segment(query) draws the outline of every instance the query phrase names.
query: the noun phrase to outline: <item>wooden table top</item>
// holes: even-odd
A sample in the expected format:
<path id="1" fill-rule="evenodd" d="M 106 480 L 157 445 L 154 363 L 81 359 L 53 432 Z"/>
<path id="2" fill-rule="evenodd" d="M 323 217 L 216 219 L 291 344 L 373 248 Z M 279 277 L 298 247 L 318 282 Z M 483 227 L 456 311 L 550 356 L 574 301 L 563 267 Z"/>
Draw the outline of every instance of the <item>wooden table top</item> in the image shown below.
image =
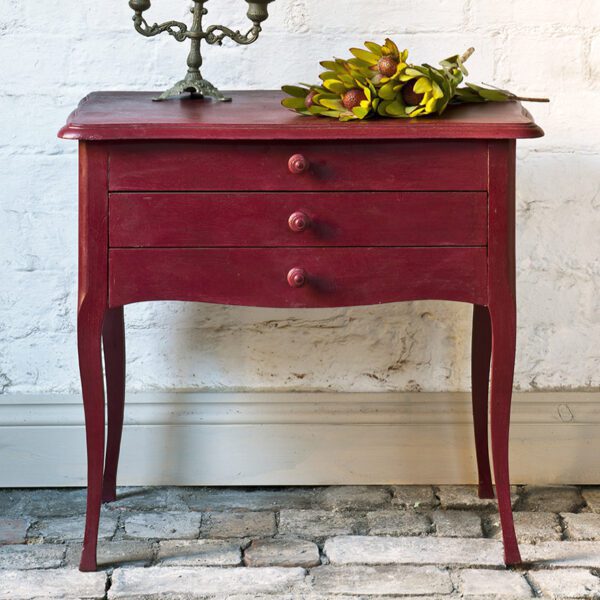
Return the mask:
<path id="1" fill-rule="evenodd" d="M 228 104 L 188 97 L 160 102 L 151 101 L 158 94 L 147 92 L 95 92 L 84 98 L 59 133 L 59 137 L 66 139 L 103 141 L 108 140 L 169 140 L 267 140 L 304 139 L 323 140 L 352 139 L 356 140 L 405 139 L 508 139 L 541 137 L 543 132 L 526 109 L 518 102 L 452 106 L 440 117 L 428 117 L 416 119 L 369 119 L 364 121 L 343 123 L 333 119 L 301 116 L 281 106 L 282 91 L 240 91 L 228 93 L 234 100 Z"/>

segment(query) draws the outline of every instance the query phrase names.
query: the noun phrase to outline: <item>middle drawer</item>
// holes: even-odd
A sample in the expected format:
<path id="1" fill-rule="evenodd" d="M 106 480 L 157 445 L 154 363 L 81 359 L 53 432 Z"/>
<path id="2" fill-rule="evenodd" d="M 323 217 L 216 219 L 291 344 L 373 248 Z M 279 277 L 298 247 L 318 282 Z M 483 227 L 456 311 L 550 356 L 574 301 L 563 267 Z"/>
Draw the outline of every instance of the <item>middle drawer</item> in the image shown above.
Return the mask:
<path id="1" fill-rule="evenodd" d="M 389 192 L 289 193 L 115 193 L 110 195 L 109 228 L 109 243 L 111 247 L 209 247 L 348 246 L 483 246 L 487 244 L 487 194 L 483 192 Z"/>

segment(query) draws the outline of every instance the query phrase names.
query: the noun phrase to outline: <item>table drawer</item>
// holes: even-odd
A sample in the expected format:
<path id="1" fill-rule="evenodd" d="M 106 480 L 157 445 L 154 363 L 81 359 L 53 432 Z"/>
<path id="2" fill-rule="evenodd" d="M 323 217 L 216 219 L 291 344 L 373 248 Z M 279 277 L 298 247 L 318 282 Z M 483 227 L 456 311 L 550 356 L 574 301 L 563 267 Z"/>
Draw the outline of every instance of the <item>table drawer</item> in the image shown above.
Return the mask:
<path id="1" fill-rule="evenodd" d="M 357 246 L 481 246 L 487 243 L 487 194 L 480 192 L 445 192 L 405 193 L 368 192 L 364 193 L 282 193 L 123 194 L 110 194 L 110 246 L 115 247 L 184 247 Z"/>
<path id="2" fill-rule="evenodd" d="M 124 143 L 111 146 L 109 183 L 110 191 L 339 191 L 343 190 L 404 191 L 475 191 L 487 189 L 487 142 L 479 140 L 455 141 L 416 141 L 315 142 L 306 141 L 288 142 L 166 142 Z"/>
<path id="3" fill-rule="evenodd" d="M 109 302 L 112 307 L 134 302 L 154 300 L 196 301 L 250 306 L 310 308 L 377 304 L 388 302 L 424 299 L 454 300 L 480 304 L 486 304 L 487 274 L 487 248 L 265 248 L 227 249 L 208 248 L 204 249 L 110 249 L 109 254 Z"/>

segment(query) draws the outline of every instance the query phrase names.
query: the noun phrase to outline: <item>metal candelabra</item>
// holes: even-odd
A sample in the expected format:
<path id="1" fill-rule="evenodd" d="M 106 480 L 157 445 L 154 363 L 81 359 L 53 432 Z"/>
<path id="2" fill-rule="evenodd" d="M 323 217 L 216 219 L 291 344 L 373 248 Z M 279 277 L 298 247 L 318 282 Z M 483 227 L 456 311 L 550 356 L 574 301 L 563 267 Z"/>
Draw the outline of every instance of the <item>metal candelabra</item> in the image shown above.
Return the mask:
<path id="1" fill-rule="evenodd" d="M 190 29 L 185 23 L 177 21 L 170 21 L 160 24 L 149 25 L 142 13 L 151 7 L 151 0 L 129 0 L 129 5 L 135 13 L 133 19 L 136 31 L 147 37 L 151 37 L 167 32 L 179 42 L 191 40 L 191 47 L 187 60 L 188 70 L 185 78 L 158 97 L 157 101 L 165 100 L 187 92 L 204 97 L 210 97 L 220 101 L 230 101 L 215 86 L 203 78 L 200 71 L 203 61 L 201 53 L 201 44 L 203 40 L 210 44 L 222 44 L 223 39 L 229 38 L 242 45 L 249 45 L 257 40 L 262 29 L 260 24 L 268 18 L 268 4 L 275 0 L 244 0 L 249 4 L 247 16 L 253 24 L 252 28 L 245 34 L 220 25 L 212 25 L 203 30 L 203 18 L 208 12 L 204 5 L 209 0 L 193 0 L 194 4 L 191 10 L 194 18 Z"/>

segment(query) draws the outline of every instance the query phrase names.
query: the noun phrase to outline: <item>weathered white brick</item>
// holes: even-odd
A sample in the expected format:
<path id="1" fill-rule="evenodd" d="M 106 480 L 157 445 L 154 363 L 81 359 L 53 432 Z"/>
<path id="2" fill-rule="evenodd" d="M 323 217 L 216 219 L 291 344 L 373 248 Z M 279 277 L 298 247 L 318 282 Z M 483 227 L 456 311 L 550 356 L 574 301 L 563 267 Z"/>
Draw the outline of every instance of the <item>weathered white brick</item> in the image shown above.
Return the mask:
<path id="1" fill-rule="evenodd" d="M 584 44 L 581 36 L 569 35 L 555 35 L 551 36 L 529 33 L 511 36 L 506 45 L 503 65 L 508 70 L 511 86 L 514 92 L 524 96 L 530 96 L 540 92 L 550 97 L 554 96 L 557 90 L 564 90 L 573 91 L 573 86 L 580 85 L 585 76 L 584 61 Z"/>
<path id="2" fill-rule="evenodd" d="M 589 54 L 590 74 L 591 75 L 590 82 L 593 86 L 598 87 L 600 80 L 600 39 L 597 35 L 592 37 Z"/>
<path id="3" fill-rule="evenodd" d="M 589 541 L 575 541 L 567 543 L 561 542 L 544 542 L 533 545 L 525 544 L 520 545 L 522 560 L 527 563 L 534 563 L 543 564 L 544 568 L 561 567 L 575 567 L 596 569 L 600 569 L 600 543 Z"/>
<path id="4" fill-rule="evenodd" d="M 0 546 L 0 570 L 25 570 L 48 569 L 54 569 L 61 566 L 65 557 L 66 546 L 62 545 L 38 544 L 30 544 L 26 545 L 20 545 Z"/>
<path id="5" fill-rule="evenodd" d="M 320 564 L 320 556 L 318 547 L 315 543 L 305 540 L 289 538 L 287 539 L 276 539 L 256 540 L 244 551 L 244 563 L 250 567 L 264 567 L 268 566 L 289 567 L 302 567 L 307 568 L 316 566 Z"/>
<path id="6" fill-rule="evenodd" d="M 467 545 L 463 540 L 451 538 L 387 537 L 341 536 L 326 541 L 324 551 L 332 563 L 337 565 L 360 564 L 404 564 L 435 565 L 442 564 L 472 566 L 503 566 L 501 542 L 485 539 L 471 539 Z"/>
<path id="7" fill-rule="evenodd" d="M 402 485 L 392 487 L 393 496 L 391 504 L 405 508 L 428 508 L 436 505 L 438 501 L 434 493 L 432 486 Z"/>
<path id="8" fill-rule="evenodd" d="M 557 571 L 555 570 L 533 571 L 529 573 L 529 577 L 533 584 L 541 593 L 545 597 L 560 599 L 587 599 L 600 597 L 600 579 L 587 570 L 581 569 L 562 569 Z"/>
<path id="9" fill-rule="evenodd" d="M 310 539 L 316 539 L 339 535 L 354 533 L 358 525 L 357 517 L 351 514 L 347 514 L 322 510 L 283 510 L 280 512 L 279 525 L 279 533 L 283 535 L 292 535 L 299 536 Z"/>
<path id="10" fill-rule="evenodd" d="M 457 572 L 458 587 L 464 599 L 490 600 L 520 600 L 534 596 L 533 591 L 522 574 L 512 571 L 484 569 L 467 569 Z"/>
<path id="11" fill-rule="evenodd" d="M 550 512 L 572 512 L 580 508 L 584 503 L 580 490 L 574 486 L 528 486 L 525 490 L 521 501 L 520 508 L 524 510 Z"/>
<path id="12" fill-rule="evenodd" d="M 199 534 L 200 524 L 201 517 L 199 513 L 166 513 L 141 513 L 132 515 L 125 518 L 124 523 L 125 533 L 128 537 L 137 538 L 187 539 L 197 538 Z"/>
<path id="13" fill-rule="evenodd" d="M 586 171 L 600 154 L 600 111 L 595 111 L 600 91 L 600 42 L 595 28 L 600 20 L 600 3 L 596 0 L 514 0 L 499 3 L 456 0 L 426 0 L 417 12 L 406 2 L 367 4 L 296 0 L 270 4 L 271 16 L 258 43 L 248 47 L 206 48 L 205 75 L 223 88 L 277 88 L 283 83 L 317 80 L 318 61 L 333 55 L 346 55 L 349 47 L 390 36 L 410 49 L 413 60 L 433 62 L 473 45 L 478 50 L 469 62 L 472 80 L 506 85 L 518 93 L 550 96 L 552 104 L 529 106 L 548 133 L 547 139 L 522 141 L 519 147 L 537 151 L 520 162 L 519 189 L 551 190 L 553 209 L 531 210 L 528 225 L 520 230 L 519 245 L 535 246 L 541 267 L 535 271 L 525 261 L 519 264 L 520 303 L 524 308 L 541 301 L 549 319 L 540 325 L 536 310 L 520 312 L 519 355 L 515 384 L 520 389 L 599 386 L 600 360 L 594 350 L 599 332 L 590 325 L 600 293 L 598 279 L 592 276 L 598 252 L 593 245 L 598 199 L 574 212 L 569 200 L 589 198 L 597 170 Z M 4 88 L 0 96 L 0 114 L 9 116 L 0 141 L 4 198 L 0 210 L 0 253 L 4 286 L 0 306 L 2 360 L 0 390 L 27 393 L 78 391 L 74 327 L 75 253 L 67 250 L 76 247 L 76 144 L 55 139 L 55 133 L 79 98 L 93 89 L 162 89 L 184 74 L 186 48 L 164 35 L 148 41 L 133 30 L 129 6 L 112 0 L 97 6 L 72 1 L 43 5 L 6 0 L 0 5 L 0 43 Z M 402 306 L 331 310 L 318 314 L 291 310 L 284 316 L 216 307 L 188 308 L 165 305 L 128 308 L 128 317 L 139 326 L 128 347 L 130 360 L 140 365 L 131 375 L 129 390 L 173 388 L 320 389 L 342 390 L 469 389 L 468 338 L 471 323 L 468 307 L 428 302 Z M 243 6 L 231 0 L 209 5 L 211 21 L 239 26 L 245 21 Z M 153 3 L 149 20 L 190 19 L 186 4 Z M 168 343 L 177 329 L 177 365 Z M 301 364 L 300 377 L 290 376 L 289 364 Z M 403 369 L 387 368 L 401 354 Z M 570 279 L 578 293 L 568 292 L 564 279 Z M 529 166 L 534 162 L 541 164 L 537 173 Z"/>
<path id="14" fill-rule="evenodd" d="M 376 486 L 335 486 L 324 488 L 317 501 L 326 509 L 331 510 L 350 509 L 354 510 L 367 509 L 373 509 L 384 506 L 390 503 L 391 499 L 391 494 L 387 488 Z"/>
<path id="15" fill-rule="evenodd" d="M 348 566 L 342 567 L 326 566 L 311 570 L 311 574 L 315 591 L 326 594 L 377 595 L 420 596 L 428 594 L 436 594 L 445 595 L 454 591 L 448 571 L 434 567 L 384 566 Z"/>
<path id="16" fill-rule="evenodd" d="M 157 559 L 161 565 L 193 567 L 202 566 L 238 566 L 241 562 L 241 551 L 239 543 L 222 540 L 162 540 L 159 544 Z"/>
<path id="17" fill-rule="evenodd" d="M 288 591 L 292 588 L 303 583 L 305 576 L 304 570 L 300 568 L 259 568 L 255 569 L 207 567 L 187 568 L 178 568 L 153 567 L 146 569 L 119 569 L 114 574 L 108 596 L 109 600 L 143 598 L 148 595 L 165 595 L 188 594 L 190 590 L 199 595 L 210 595 L 280 593 Z"/>
<path id="18" fill-rule="evenodd" d="M 495 2 L 477 2 L 471 3 L 471 13 L 474 24 L 479 27 L 490 28 L 504 27 L 508 25 L 517 26 L 524 24 L 529 28 L 537 28 L 548 25 L 558 27 L 563 26 L 576 25 L 581 22 L 581 18 L 586 16 L 586 11 L 582 10 L 585 3 L 580 0 L 576 0 L 569 5 L 568 10 L 561 2 L 549 2 L 545 0 L 511 0 L 513 1 L 499 3 Z"/>
<path id="19" fill-rule="evenodd" d="M 590 513 L 580 513 L 578 514 L 564 513 L 560 515 L 564 522 L 566 538 L 570 540 L 600 540 L 600 514 Z"/>
<path id="20" fill-rule="evenodd" d="M 536 543 L 544 541 L 560 541 L 562 538 L 562 529 L 557 515 L 553 513 L 541 512 L 514 512 L 514 519 L 515 528 L 518 540 L 522 543 Z M 496 539 L 501 539 L 502 535 L 500 521 L 498 513 L 486 517 L 486 530 Z"/>
<path id="21" fill-rule="evenodd" d="M 218 512 L 204 513 L 202 518 L 201 533 L 202 537 L 225 538 L 266 537 L 272 536 L 277 532 L 275 514 L 269 511 L 264 511 L 260 512 Z"/>
<path id="22" fill-rule="evenodd" d="M 476 512 L 469 511 L 448 510 L 450 511 L 434 511 L 432 514 L 432 521 L 437 536 L 442 537 L 451 537 L 474 538 L 483 537 L 481 518 Z"/>
<path id="23" fill-rule="evenodd" d="M 105 572 L 87 573 L 82 573 L 74 569 L 53 570 L 3 571 L 0 575 L 0 600 L 14 600 L 49 599 L 72 600 L 79 599 L 100 600 L 105 596 L 106 576 Z"/>
<path id="24" fill-rule="evenodd" d="M 45 542 L 58 542 L 83 540 L 85 525 L 85 517 L 80 516 L 76 517 L 62 517 L 50 518 L 37 522 L 30 532 L 30 536 L 42 538 Z M 109 539 L 114 536 L 117 526 L 117 516 L 106 514 L 102 514 L 99 526 L 99 539 Z"/>
<path id="25" fill-rule="evenodd" d="M 421 535 L 429 533 L 431 529 L 431 523 L 428 516 L 414 512 L 394 510 L 381 510 L 367 513 L 367 522 L 370 535 L 395 535 L 406 536 Z"/>

